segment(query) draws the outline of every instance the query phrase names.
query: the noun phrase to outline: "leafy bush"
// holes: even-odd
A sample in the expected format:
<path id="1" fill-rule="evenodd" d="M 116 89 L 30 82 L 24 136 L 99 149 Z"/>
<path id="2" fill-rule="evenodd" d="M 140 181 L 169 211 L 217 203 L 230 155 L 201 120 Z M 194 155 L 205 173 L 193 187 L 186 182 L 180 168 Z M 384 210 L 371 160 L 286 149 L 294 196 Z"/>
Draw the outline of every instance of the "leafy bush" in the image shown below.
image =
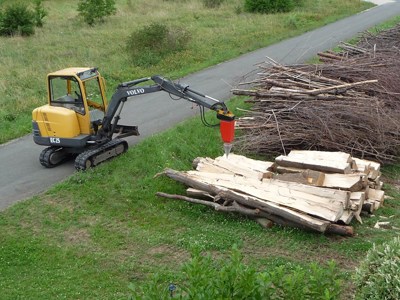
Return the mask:
<path id="1" fill-rule="evenodd" d="M 35 0 L 34 17 L 35 21 L 35 25 L 38 27 L 42 27 L 44 23 L 43 20 L 48 14 L 48 13 L 45 9 L 42 4 L 42 0 Z"/>
<path id="2" fill-rule="evenodd" d="M 329 263 L 328 268 L 324 269 L 316 264 L 312 264 L 308 267 L 294 266 L 290 264 L 279 266 L 267 271 L 259 272 L 254 269 L 243 264 L 241 254 L 234 247 L 230 259 L 215 261 L 209 255 L 205 256 L 198 251 L 193 254 L 191 260 L 182 266 L 183 277 L 181 284 L 166 284 L 159 275 L 155 275 L 149 283 L 139 285 L 131 284 L 130 288 L 133 292 L 132 299 L 167 299 L 171 298 L 184 299 L 327 299 L 338 299 L 340 289 L 340 281 L 336 273 L 336 268 L 333 263 Z"/>
<path id="3" fill-rule="evenodd" d="M 146 67 L 154 65 L 161 61 L 162 58 L 169 54 L 171 54 L 185 49 L 190 39 L 190 33 L 184 29 L 179 27 L 171 28 L 162 23 L 153 23 L 138 29 L 133 32 L 128 39 L 127 46 L 128 51 L 137 65 Z"/>
<path id="4" fill-rule="evenodd" d="M 33 11 L 24 3 L 14 3 L 9 6 L 5 8 L 4 12 L 0 11 L 0 35 L 7 36 L 12 36 L 17 35 L 28 36 L 33 35 L 35 31 L 34 28 L 35 26 L 42 27 L 44 23 L 43 22 L 43 18 L 47 16 L 47 12 L 44 8 L 42 4 L 42 0 L 35 0 L 35 7 Z"/>
<path id="5" fill-rule="evenodd" d="M 28 36 L 34 34 L 34 27 L 35 25 L 33 12 L 29 9 L 27 5 L 22 3 L 14 3 L 9 6 L 5 8 L 4 12 L 1 12 L 0 17 L 0 35 L 7 36 L 19 35 Z"/>
<path id="6" fill-rule="evenodd" d="M 209 8 L 216 8 L 220 6 L 225 0 L 202 0 L 203 2 L 204 7 Z"/>
<path id="7" fill-rule="evenodd" d="M 298 1 L 294 0 L 245 0 L 245 10 L 249 12 L 262 13 L 268 13 L 287 12 L 292 10 L 295 6 Z"/>
<path id="8" fill-rule="evenodd" d="M 79 14 L 84 20 L 88 25 L 93 25 L 98 22 L 104 22 L 105 17 L 109 16 L 116 13 L 115 0 L 80 0 L 78 4 L 78 10 Z"/>
<path id="9" fill-rule="evenodd" d="M 378 300 L 382 299 L 391 300 L 400 299 L 400 238 L 398 237 L 379 246 L 374 245 L 372 249 L 368 251 L 367 255 L 356 270 L 355 283 L 357 288 L 356 299 L 374 299 Z"/>

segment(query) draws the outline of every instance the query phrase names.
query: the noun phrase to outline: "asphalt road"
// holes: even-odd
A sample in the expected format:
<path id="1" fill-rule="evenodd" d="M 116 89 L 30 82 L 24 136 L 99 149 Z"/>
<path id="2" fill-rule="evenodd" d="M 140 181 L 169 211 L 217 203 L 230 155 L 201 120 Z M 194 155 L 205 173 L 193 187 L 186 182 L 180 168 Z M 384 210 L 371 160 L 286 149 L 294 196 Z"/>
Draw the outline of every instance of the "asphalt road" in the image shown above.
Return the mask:
<path id="1" fill-rule="evenodd" d="M 225 62 L 183 78 L 181 82 L 187 83 L 194 89 L 218 99 L 225 100 L 231 97 L 231 89 L 244 77 L 256 70 L 256 64 L 263 62 L 267 56 L 282 64 L 300 63 L 314 56 L 317 52 L 332 48 L 340 42 L 351 38 L 363 31 L 390 18 L 400 14 L 400 3 L 396 1 L 390 2 L 382 0 L 376 0 L 376 4 L 383 4 L 369 10 L 294 38 L 289 39 L 274 45 L 244 55 L 235 59 Z M 38 194 L 54 184 L 66 178 L 74 172 L 73 162 L 68 163 L 53 169 L 46 169 L 41 166 L 38 159 L 40 153 L 43 148 L 34 144 L 31 135 L 29 135 L 0 146 L 0 211 L 16 202 Z M 167 94 L 162 92 L 131 99 L 133 100 L 126 103 L 120 124 L 133 125 L 138 125 L 142 136 L 128 139 L 129 144 L 133 145 L 145 137 L 161 131 L 189 117 L 198 113 L 198 109 L 193 109 L 191 104 L 183 100 L 177 101 L 171 100 Z M 185 141 L 190 142 L 190 137 L 184 137 Z M 126 78 L 127 81 L 135 78 Z"/>

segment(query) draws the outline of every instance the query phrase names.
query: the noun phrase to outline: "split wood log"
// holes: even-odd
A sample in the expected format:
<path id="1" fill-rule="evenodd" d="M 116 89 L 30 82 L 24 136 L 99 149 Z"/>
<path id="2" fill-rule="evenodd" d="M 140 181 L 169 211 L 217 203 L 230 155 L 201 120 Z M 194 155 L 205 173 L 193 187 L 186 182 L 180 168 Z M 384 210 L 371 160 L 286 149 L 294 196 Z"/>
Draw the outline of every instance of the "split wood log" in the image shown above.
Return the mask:
<path id="1" fill-rule="evenodd" d="M 381 204 L 379 205 L 383 205 L 384 199 L 385 194 L 384 191 L 380 190 L 372 189 L 371 188 L 368 190 L 367 199 L 375 201 L 379 203 Z"/>
<path id="2" fill-rule="evenodd" d="M 353 219 L 355 215 L 354 216 L 354 211 L 348 210 L 344 211 L 344 212 L 339 220 L 341 222 L 347 225 L 350 224 Z"/>
<path id="3" fill-rule="evenodd" d="M 338 220 L 343 212 L 343 203 L 337 200 L 350 197 L 344 192 L 330 189 L 326 189 L 289 182 L 265 179 L 261 182 L 241 177 L 224 174 L 219 174 L 216 176 L 212 173 L 195 172 L 189 171 L 184 176 L 189 177 L 197 181 L 215 186 L 219 186 L 228 189 L 242 192 L 252 196 L 301 211 L 334 222 Z"/>
<path id="4" fill-rule="evenodd" d="M 322 187 L 325 179 L 325 173 L 317 171 L 309 170 L 307 170 L 297 169 L 302 172 L 290 173 L 275 174 L 272 178 L 277 180 L 294 182 L 299 183 Z"/>
<path id="5" fill-rule="evenodd" d="M 349 236 L 353 236 L 353 228 L 349 226 L 341 226 L 300 214 L 277 206 L 276 209 L 284 211 L 283 215 L 270 214 L 264 210 L 256 208 L 256 209 L 246 207 L 237 203 L 247 203 L 244 205 L 249 205 L 249 199 L 253 199 L 254 201 L 258 201 L 257 199 L 243 195 L 231 191 L 227 191 L 222 193 L 224 198 L 230 198 L 234 205 L 230 206 L 223 206 L 217 203 L 192 198 L 179 195 L 175 195 L 158 192 L 156 195 L 161 197 L 186 201 L 192 203 L 205 205 L 214 208 L 216 211 L 225 212 L 237 213 L 254 218 L 265 227 L 270 227 L 271 223 L 266 220 L 269 220 L 283 226 L 288 226 L 323 232 Z M 271 207 L 264 203 L 260 205 L 271 211 Z M 276 210 L 272 206 L 272 210 Z"/>
<path id="6" fill-rule="evenodd" d="M 343 152 L 320 151 L 311 150 L 291 150 L 289 154 L 288 153 L 288 157 L 293 158 L 297 158 L 306 160 L 323 161 L 339 161 L 345 163 L 350 163 L 354 160 L 353 159 L 350 154 Z"/>
<path id="7" fill-rule="evenodd" d="M 326 189 L 322 189 L 318 192 L 314 190 L 314 193 L 322 192 L 324 194 L 331 195 L 331 199 L 301 191 L 294 190 L 302 187 L 293 183 L 283 182 L 260 182 L 253 180 L 252 182 L 239 177 L 231 176 L 230 177 L 226 174 L 221 174 L 221 178 L 212 178 L 213 173 L 191 172 L 179 172 L 169 169 L 163 171 L 167 176 L 175 180 L 197 189 L 207 191 L 212 195 L 216 195 L 222 191 L 231 189 L 240 191 L 247 194 L 280 206 L 290 207 L 303 212 L 308 213 L 330 221 L 336 222 L 340 217 L 343 212 L 343 204 L 335 199 L 343 191 L 339 191 Z M 316 187 L 303 185 L 309 191 Z"/>
<path id="8" fill-rule="evenodd" d="M 323 186 L 325 187 L 338 189 L 345 190 L 352 192 L 354 192 L 362 190 L 367 184 L 365 177 L 366 176 L 361 176 L 358 174 L 325 174 L 325 179 L 322 185 Z"/>
<path id="9" fill-rule="evenodd" d="M 318 161 L 311 159 L 285 156 L 281 155 L 276 158 L 275 161 L 279 166 L 282 166 L 294 168 L 310 169 L 327 173 L 336 173 L 347 174 L 351 173 L 351 164 L 348 162 L 329 160 L 318 160 Z"/>
<path id="10" fill-rule="evenodd" d="M 256 161 L 252 160 L 252 164 L 245 164 L 243 159 L 239 159 L 240 156 L 231 154 L 229 158 L 219 157 L 214 160 L 209 158 L 197 158 L 193 161 L 193 165 L 197 171 L 202 172 L 224 174 L 234 174 L 239 175 L 250 178 L 255 178 L 259 180 L 272 177 L 272 172 L 268 170 L 273 164 L 272 162 L 262 162 L 258 165 L 256 165 Z"/>

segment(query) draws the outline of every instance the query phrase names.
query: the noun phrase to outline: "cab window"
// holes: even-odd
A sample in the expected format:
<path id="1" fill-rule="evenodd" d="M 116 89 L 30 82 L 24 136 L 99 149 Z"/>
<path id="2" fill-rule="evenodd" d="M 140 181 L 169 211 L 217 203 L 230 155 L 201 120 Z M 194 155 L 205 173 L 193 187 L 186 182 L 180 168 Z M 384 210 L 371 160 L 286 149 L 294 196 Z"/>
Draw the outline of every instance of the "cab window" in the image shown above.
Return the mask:
<path id="1" fill-rule="evenodd" d="M 89 108 L 89 109 L 93 108 L 94 109 L 99 109 L 103 111 L 104 111 L 104 106 L 100 85 L 99 78 L 97 77 L 98 78 L 94 78 L 84 81 L 83 83 Z"/>
<path id="2" fill-rule="evenodd" d="M 50 95 L 50 105 L 64 107 L 75 111 L 81 114 L 85 114 L 85 110 L 81 91 L 77 80 L 73 77 L 52 77 L 49 79 Z"/>

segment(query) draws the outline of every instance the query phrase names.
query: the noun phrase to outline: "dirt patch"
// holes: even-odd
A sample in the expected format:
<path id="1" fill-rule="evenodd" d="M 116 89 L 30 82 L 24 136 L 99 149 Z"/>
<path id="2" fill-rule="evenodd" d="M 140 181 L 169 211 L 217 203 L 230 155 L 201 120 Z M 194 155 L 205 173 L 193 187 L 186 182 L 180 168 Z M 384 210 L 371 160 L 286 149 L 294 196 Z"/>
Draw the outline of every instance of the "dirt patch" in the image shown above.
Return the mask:
<path id="1" fill-rule="evenodd" d="M 85 245 L 90 243 L 91 242 L 91 238 L 89 233 L 86 229 L 80 228 L 70 228 L 70 229 L 64 232 L 64 240 L 65 244 L 72 245 L 84 244 Z"/>

